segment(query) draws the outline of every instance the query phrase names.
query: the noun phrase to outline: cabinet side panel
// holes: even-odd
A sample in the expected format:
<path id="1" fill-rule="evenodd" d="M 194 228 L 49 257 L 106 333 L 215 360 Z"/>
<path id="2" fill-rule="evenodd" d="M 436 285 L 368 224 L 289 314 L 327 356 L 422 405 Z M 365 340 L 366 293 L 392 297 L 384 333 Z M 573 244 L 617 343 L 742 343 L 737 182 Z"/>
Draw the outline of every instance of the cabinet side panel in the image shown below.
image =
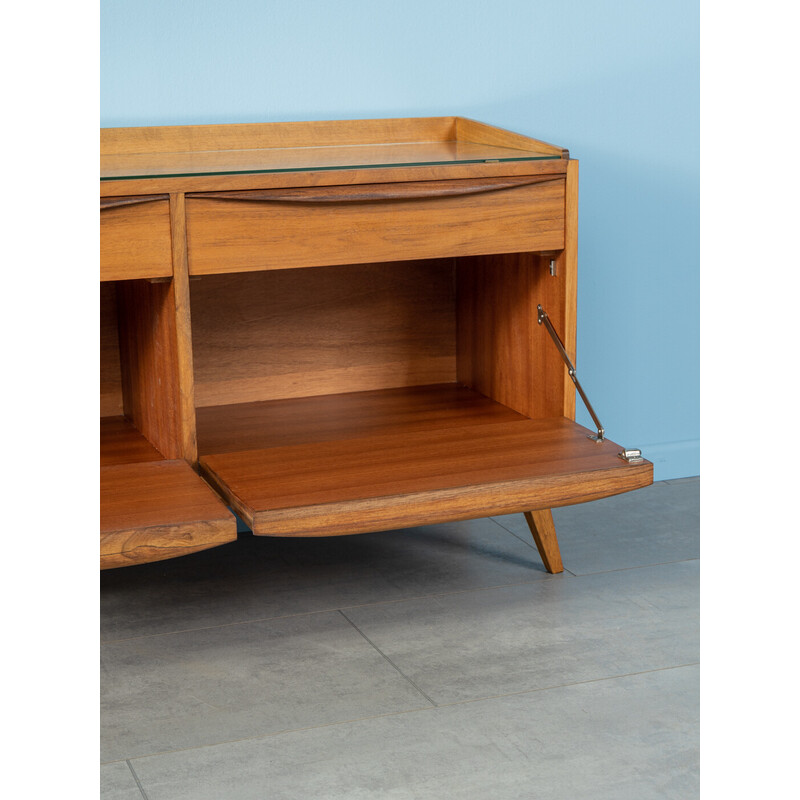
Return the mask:
<path id="1" fill-rule="evenodd" d="M 561 284 L 560 294 L 562 298 L 564 319 L 561 336 L 563 343 L 572 363 L 577 367 L 576 355 L 577 341 L 577 284 L 578 250 L 578 161 L 572 160 L 568 163 L 565 198 L 565 246 L 557 260 L 557 276 Z M 576 390 L 565 369 L 563 378 L 564 386 L 564 416 L 574 420 L 576 409 Z"/>
<path id="2" fill-rule="evenodd" d="M 191 284 L 195 395 L 198 407 L 451 382 L 456 380 L 455 337 L 455 308 L 452 259 L 285 270 L 202 277 Z"/>
<path id="3" fill-rule="evenodd" d="M 168 459 L 181 458 L 180 411 L 180 398 L 177 363 L 174 289 L 172 281 L 165 283 L 152 283 L 145 280 L 122 281 L 118 286 L 121 366 L 125 414 L 148 440 Z"/>
<path id="4" fill-rule="evenodd" d="M 566 371 L 558 353 L 546 330 L 538 324 L 537 303 L 545 308 L 557 330 L 563 329 L 565 321 L 565 281 L 563 277 L 551 276 L 549 269 L 550 257 L 532 253 L 512 254 L 459 259 L 457 276 L 458 380 L 473 389 L 531 418 L 563 416 L 565 404 L 563 375 Z"/>
<path id="5" fill-rule="evenodd" d="M 116 286 L 115 282 L 101 282 L 100 287 L 100 417 L 117 416 L 123 414 L 123 402 L 120 363 L 117 311 Z"/>

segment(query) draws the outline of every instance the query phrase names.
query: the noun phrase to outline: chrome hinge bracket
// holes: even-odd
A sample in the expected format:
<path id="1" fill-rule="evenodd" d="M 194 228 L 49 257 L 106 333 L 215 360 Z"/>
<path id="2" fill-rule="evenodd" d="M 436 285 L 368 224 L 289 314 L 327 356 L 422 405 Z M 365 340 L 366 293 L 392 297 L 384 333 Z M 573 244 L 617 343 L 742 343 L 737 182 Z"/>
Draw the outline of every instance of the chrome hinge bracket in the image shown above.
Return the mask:
<path id="1" fill-rule="evenodd" d="M 582 399 L 585 406 L 597 428 L 597 434 L 587 437 L 598 442 L 604 442 L 604 429 L 580 384 L 577 378 L 575 368 L 570 360 L 568 355 L 560 338 L 554 328 L 547 314 L 541 305 L 538 305 L 538 323 L 544 325 L 557 348 L 562 359 L 567 367 L 569 375 Z"/>
<path id="2" fill-rule="evenodd" d="M 551 258 L 549 261 L 549 272 L 551 276 L 555 277 L 557 274 L 557 264 L 555 258 Z"/>
<path id="3" fill-rule="evenodd" d="M 642 463 L 644 460 L 640 449 L 626 449 L 617 454 L 619 457 L 628 463 L 635 464 Z"/>

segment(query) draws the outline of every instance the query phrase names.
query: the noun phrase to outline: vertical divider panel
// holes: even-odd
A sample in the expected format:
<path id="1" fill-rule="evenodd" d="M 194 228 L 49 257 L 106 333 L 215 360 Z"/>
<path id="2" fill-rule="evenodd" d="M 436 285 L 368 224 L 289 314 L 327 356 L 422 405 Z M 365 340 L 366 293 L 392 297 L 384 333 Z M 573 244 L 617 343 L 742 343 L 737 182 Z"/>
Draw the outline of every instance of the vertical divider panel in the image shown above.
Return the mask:
<path id="1" fill-rule="evenodd" d="M 176 363 L 179 392 L 180 438 L 181 456 L 195 466 L 198 460 L 194 382 L 188 255 L 186 230 L 185 199 L 184 193 L 172 193 L 170 197 L 170 217 L 172 240 L 172 256 L 174 296 Z"/>
<path id="2" fill-rule="evenodd" d="M 189 284 L 183 211 L 183 194 L 170 196 L 170 210 L 172 233 L 173 278 L 167 281 L 131 280 L 118 282 L 120 356 L 125 414 L 146 438 L 168 459 L 182 458 L 194 464 L 197 457 L 189 298 Z"/>

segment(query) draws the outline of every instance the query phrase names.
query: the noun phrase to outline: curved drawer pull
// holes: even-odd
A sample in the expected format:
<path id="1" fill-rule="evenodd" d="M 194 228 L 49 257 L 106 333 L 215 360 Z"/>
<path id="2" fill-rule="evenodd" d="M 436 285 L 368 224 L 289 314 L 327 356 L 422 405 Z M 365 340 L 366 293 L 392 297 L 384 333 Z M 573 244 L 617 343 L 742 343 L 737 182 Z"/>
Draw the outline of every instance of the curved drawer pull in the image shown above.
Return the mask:
<path id="1" fill-rule="evenodd" d="M 261 202 L 322 203 L 359 203 L 421 199 L 485 193 L 545 182 L 565 180 L 563 174 L 463 180 L 433 181 L 380 184 L 243 191 L 187 193 L 186 197 L 238 201 Z"/>
<path id="2" fill-rule="evenodd" d="M 130 205 L 135 205 L 153 202 L 160 200 L 168 200 L 169 194 L 159 194 L 157 195 L 149 195 L 122 197 L 100 197 L 100 209 L 101 211 L 113 208 Z"/>

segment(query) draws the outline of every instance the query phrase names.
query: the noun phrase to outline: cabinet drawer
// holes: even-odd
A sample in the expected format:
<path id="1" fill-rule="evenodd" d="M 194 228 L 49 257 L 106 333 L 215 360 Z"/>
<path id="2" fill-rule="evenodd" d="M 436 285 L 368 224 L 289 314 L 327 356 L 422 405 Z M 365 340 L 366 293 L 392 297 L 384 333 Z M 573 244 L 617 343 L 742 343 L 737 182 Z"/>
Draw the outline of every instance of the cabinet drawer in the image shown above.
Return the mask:
<path id="1" fill-rule="evenodd" d="M 101 198 L 100 213 L 101 224 L 100 247 L 100 260 L 101 280 L 115 280 L 172 276 L 172 266 L 169 203 L 167 194 L 153 196 Z"/>
<path id="2" fill-rule="evenodd" d="M 565 177 L 545 175 L 473 180 L 418 182 L 254 191 L 187 194 L 186 206 L 190 273 L 205 274 L 386 261 L 560 249 L 564 246 L 565 204 Z"/>

